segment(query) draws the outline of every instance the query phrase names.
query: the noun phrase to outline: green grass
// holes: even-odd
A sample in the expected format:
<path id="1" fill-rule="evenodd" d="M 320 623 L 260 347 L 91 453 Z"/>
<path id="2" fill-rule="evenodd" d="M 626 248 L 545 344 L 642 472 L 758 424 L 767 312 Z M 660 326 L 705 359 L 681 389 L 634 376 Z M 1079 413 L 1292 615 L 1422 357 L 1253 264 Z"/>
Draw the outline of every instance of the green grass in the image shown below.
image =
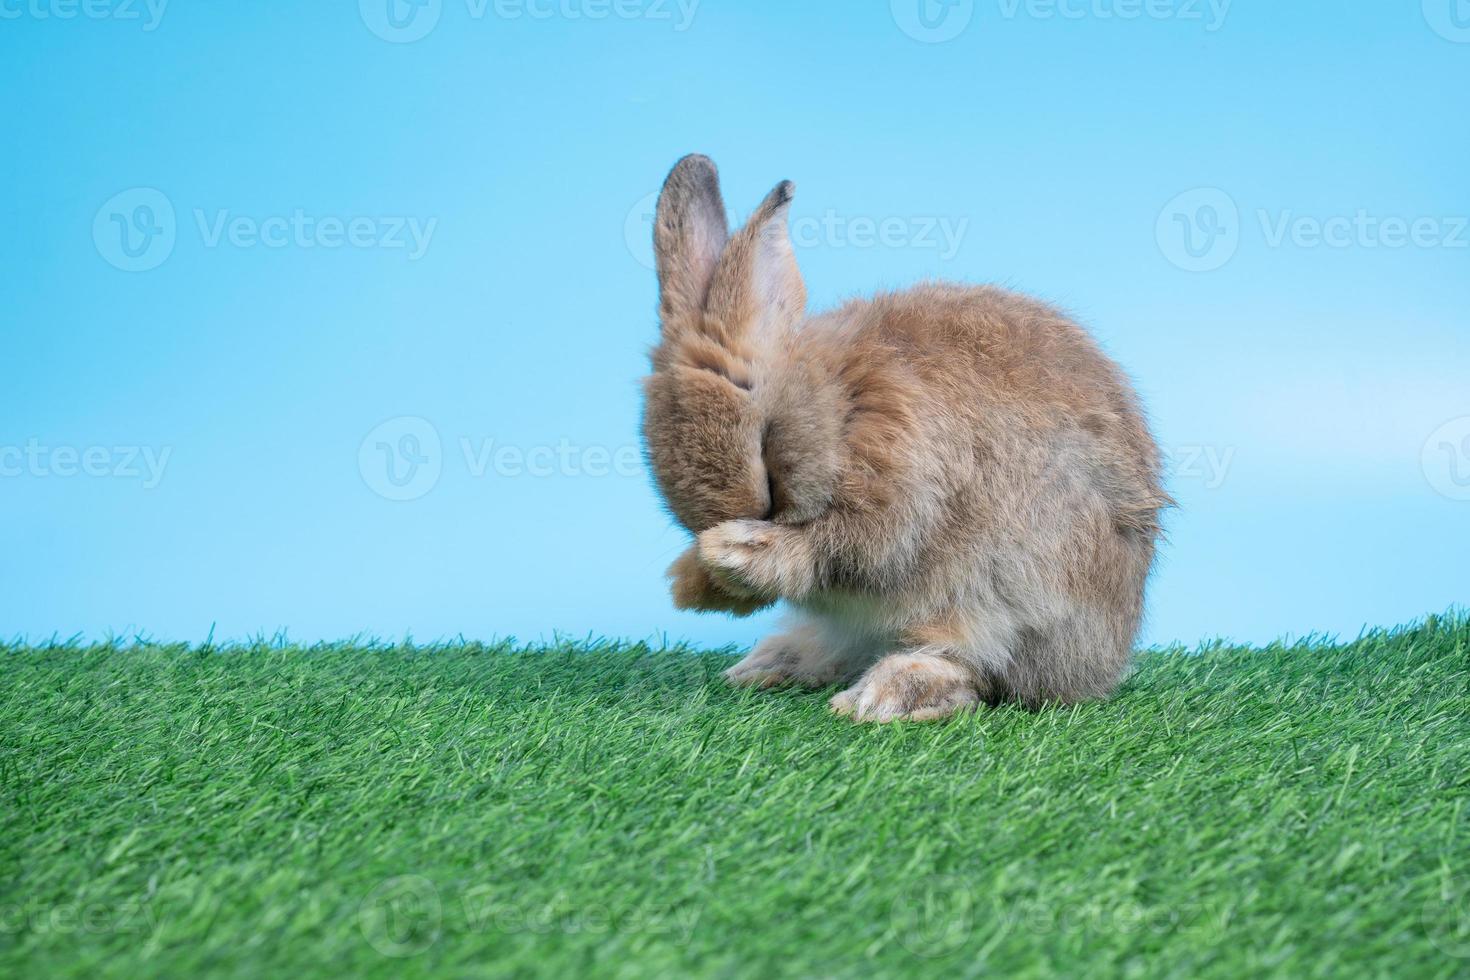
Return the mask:
<path id="1" fill-rule="evenodd" d="M 1470 619 L 1455 615 L 1345 643 L 1150 652 L 1115 701 L 1035 714 L 1004 707 L 943 725 L 854 726 L 826 714 L 823 694 L 731 692 L 717 678 L 731 657 L 622 645 L 521 650 L 474 645 L 185 648 L 153 645 L 0 647 L 0 889 L 0 976 L 331 975 L 866 976 L 876 974 L 1214 976 L 1470 976 L 1470 692 Z"/>

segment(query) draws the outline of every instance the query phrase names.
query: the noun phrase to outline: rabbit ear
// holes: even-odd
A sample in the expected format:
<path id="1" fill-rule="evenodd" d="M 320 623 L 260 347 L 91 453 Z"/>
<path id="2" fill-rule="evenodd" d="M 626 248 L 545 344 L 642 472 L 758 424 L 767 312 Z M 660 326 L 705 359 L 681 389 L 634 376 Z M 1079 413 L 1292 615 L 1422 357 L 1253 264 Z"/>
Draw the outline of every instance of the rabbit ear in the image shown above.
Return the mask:
<path id="1" fill-rule="evenodd" d="M 720 261 L 706 304 L 706 312 L 730 329 L 738 329 L 747 323 L 760 333 L 789 328 L 797 323 L 805 313 L 806 291 L 796 261 L 788 229 L 789 211 L 795 188 L 791 181 L 784 181 L 772 190 L 743 229 L 730 241 Z"/>
<path id="2" fill-rule="evenodd" d="M 705 156 L 694 154 L 680 160 L 668 176 L 658 199 L 655 216 L 654 243 L 662 313 L 667 327 L 670 320 L 698 316 L 704 309 L 707 295 L 721 254 L 729 237 L 727 219 L 715 164 Z"/>

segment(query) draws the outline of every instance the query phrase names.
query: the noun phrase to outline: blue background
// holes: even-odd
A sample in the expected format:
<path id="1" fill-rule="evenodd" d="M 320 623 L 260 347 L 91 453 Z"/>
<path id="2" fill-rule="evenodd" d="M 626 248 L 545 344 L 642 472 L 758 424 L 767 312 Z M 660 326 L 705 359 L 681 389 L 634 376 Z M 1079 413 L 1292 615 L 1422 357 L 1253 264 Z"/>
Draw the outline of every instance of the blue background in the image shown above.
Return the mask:
<path id="1" fill-rule="evenodd" d="M 0 476 L 0 634 L 35 638 L 137 632 L 186 641 L 287 631 L 292 638 L 605 635 L 748 643 L 770 622 L 675 614 L 661 572 L 686 542 L 660 508 L 645 475 L 475 475 L 461 445 L 636 447 L 640 378 L 656 331 L 647 206 L 670 164 L 695 149 L 719 161 L 733 218 L 741 218 L 778 179 L 793 178 L 811 306 L 931 277 L 1001 282 L 1062 304 L 1089 325 L 1136 379 L 1172 459 L 1170 486 L 1180 502 L 1152 587 L 1146 643 L 1225 636 L 1248 640 L 1400 622 L 1466 599 L 1470 509 L 1455 478 L 1470 474 L 1470 442 L 1425 445 L 1442 424 L 1470 436 L 1470 243 L 1388 248 L 1360 234 L 1344 248 L 1271 238 L 1282 218 L 1446 218 L 1470 216 L 1470 11 L 1450 0 L 1388 4 L 1235 0 L 1219 19 L 1204 2 L 1153 0 L 1153 14 L 1128 19 L 1130 0 L 1071 0 L 1062 9 L 997 0 L 927 8 L 950 41 L 926 40 L 910 1 L 795 3 L 701 0 L 687 23 L 673 0 L 540 0 L 535 9 L 455 0 L 397 9 L 415 42 L 393 41 L 385 4 L 169 4 L 155 23 L 140 2 L 67 18 L 65 0 L 6 0 L 0 25 L 1 157 L 0 447 L 104 447 L 112 475 L 65 475 L 66 465 L 26 462 Z M 297 212 L 316 218 L 436 221 L 428 249 L 208 243 L 207 226 L 223 217 L 260 221 Z M 374 429 L 399 416 L 427 419 L 441 440 L 438 482 L 415 500 L 386 500 Z M 173 248 L 148 271 L 124 271 L 113 214 L 134 219 L 138 188 L 154 188 L 175 211 Z M 126 474 L 125 447 L 170 453 L 158 485 Z M 964 231 L 952 256 L 921 232 L 940 220 Z M 1215 265 L 1195 272 L 1176 227 Z M 874 244 L 862 228 L 888 220 L 899 231 Z M 389 423 L 390 448 L 411 423 Z"/>

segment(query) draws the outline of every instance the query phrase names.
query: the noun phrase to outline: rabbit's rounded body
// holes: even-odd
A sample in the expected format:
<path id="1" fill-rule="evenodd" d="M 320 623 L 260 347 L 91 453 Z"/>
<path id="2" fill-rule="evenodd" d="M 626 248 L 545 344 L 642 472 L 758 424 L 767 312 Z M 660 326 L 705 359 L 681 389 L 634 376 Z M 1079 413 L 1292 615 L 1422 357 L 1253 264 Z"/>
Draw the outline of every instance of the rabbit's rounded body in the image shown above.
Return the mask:
<path id="1" fill-rule="evenodd" d="M 833 699 L 833 708 L 863 720 L 941 717 L 976 703 L 1013 700 L 1032 706 L 1107 696 L 1127 668 L 1166 496 L 1160 485 L 1158 453 L 1128 381 L 1082 329 L 1040 302 L 994 288 L 929 284 L 804 318 L 805 299 L 784 232 L 790 185 L 779 186 L 743 232 L 726 242 L 712 166 L 694 157 L 676 167 L 660 201 L 657 240 L 665 327 L 648 386 L 645 428 L 652 467 L 672 511 L 698 538 L 671 570 L 680 606 L 747 612 L 781 598 L 794 610 L 789 629 L 765 640 L 729 674 L 739 684 L 857 682 Z"/>

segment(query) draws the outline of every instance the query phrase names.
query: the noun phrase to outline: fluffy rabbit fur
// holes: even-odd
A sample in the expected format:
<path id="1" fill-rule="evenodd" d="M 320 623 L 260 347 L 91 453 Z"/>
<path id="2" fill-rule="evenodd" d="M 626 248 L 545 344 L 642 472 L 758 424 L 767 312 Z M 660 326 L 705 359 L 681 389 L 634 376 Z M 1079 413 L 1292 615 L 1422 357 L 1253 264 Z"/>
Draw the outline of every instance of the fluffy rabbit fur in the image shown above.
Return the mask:
<path id="1" fill-rule="evenodd" d="M 941 718 L 984 702 L 1065 703 L 1108 696 L 1127 668 L 1167 496 L 1161 486 L 1159 454 L 1129 382 L 1083 330 L 1048 305 L 995 288 L 932 283 L 811 316 L 786 227 L 794 185 L 778 184 L 739 233 L 730 235 L 715 166 L 697 154 L 676 164 L 658 200 L 655 229 L 662 334 L 646 384 L 644 431 L 652 472 L 672 514 L 698 540 L 670 569 L 676 606 L 747 614 L 783 599 L 793 608 L 789 628 L 764 640 L 726 675 L 739 686 L 850 684 L 830 701 L 833 710 L 861 721 Z"/>

